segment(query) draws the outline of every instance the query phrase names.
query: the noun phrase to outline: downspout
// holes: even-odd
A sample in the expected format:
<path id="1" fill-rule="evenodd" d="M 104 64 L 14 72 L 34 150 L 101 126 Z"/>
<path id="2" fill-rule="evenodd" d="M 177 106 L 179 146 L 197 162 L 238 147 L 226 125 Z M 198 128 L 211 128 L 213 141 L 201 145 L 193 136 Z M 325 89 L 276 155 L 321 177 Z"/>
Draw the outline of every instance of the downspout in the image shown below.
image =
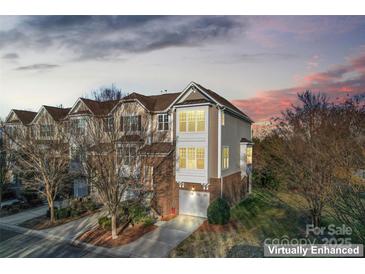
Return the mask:
<path id="1" fill-rule="evenodd" d="M 218 144 L 218 178 L 220 178 L 220 187 L 221 191 L 220 195 L 222 199 L 223 196 L 223 181 L 221 175 L 221 151 L 222 147 L 221 142 L 221 134 L 222 120 L 221 109 L 218 107 Z"/>

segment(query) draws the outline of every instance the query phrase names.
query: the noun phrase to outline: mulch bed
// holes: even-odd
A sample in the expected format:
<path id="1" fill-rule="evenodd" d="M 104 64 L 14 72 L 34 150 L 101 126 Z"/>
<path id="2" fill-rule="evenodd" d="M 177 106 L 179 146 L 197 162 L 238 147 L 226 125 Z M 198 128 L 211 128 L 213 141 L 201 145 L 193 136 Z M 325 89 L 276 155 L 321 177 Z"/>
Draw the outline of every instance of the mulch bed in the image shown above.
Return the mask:
<path id="1" fill-rule="evenodd" d="M 46 216 L 40 216 L 26 221 L 20 224 L 19 226 L 31 229 L 37 230 L 41 230 L 50 228 L 58 226 L 87 216 L 92 214 L 96 212 L 86 212 L 78 216 L 70 217 L 57 220 L 53 224 L 50 222 L 50 218 Z"/>
<path id="2" fill-rule="evenodd" d="M 225 225 L 219 225 L 209 224 L 207 220 L 196 230 L 200 232 L 213 233 L 219 233 L 232 231 L 237 230 L 238 226 L 238 223 L 232 221 Z"/>
<path id="3" fill-rule="evenodd" d="M 99 227 L 95 229 L 90 230 L 79 236 L 77 239 L 78 240 L 91 244 L 104 247 L 116 247 L 124 245 L 132 242 L 136 240 L 145 234 L 157 228 L 157 226 L 153 225 L 146 226 L 142 224 L 138 224 L 131 227 L 126 228 L 123 232 L 118 235 L 118 238 L 113 240 L 112 237 L 111 231 L 107 231 Z"/>

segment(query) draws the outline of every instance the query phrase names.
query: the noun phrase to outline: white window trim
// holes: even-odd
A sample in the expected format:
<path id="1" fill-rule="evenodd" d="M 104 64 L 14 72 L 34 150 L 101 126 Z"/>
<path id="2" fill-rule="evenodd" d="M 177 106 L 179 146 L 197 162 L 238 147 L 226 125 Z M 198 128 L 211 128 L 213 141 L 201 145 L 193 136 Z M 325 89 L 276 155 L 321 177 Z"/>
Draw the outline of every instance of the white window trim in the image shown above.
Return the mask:
<path id="1" fill-rule="evenodd" d="M 179 169 L 188 170 L 195 170 L 199 171 L 206 170 L 207 163 L 206 158 L 206 149 L 205 147 L 180 147 L 178 148 L 179 156 L 177 157 L 180 157 L 180 149 L 184 149 L 186 150 L 185 165 L 186 167 L 184 168 L 180 167 L 180 164 L 179 167 Z M 190 149 L 193 148 L 195 151 L 195 163 L 194 168 L 188 168 L 188 149 Z M 198 161 L 197 154 L 197 150 L 199 149 L 203 149 L 204 151 L 204 159 L 203 157 L 204 163 L 204 168 L 197 168 L 197 159 Z M 179 161 L 177 162 L 179 163 Z"/>
<path id="2" fill-rule="evenodd" d="M 177 116 L 179 121 L 179 132 L 186 134 L 190 134 L 203 133 L 207 131 L 207 123 L 206 125 L 207 117 L 207 112 L 203 109 L 198 109 L 194 110 L 181 110 Z M 204 130 L 200 131 L 197 130 L 198 126 L 198 117 L 195 113 L 194 121 L 195 129 L 194 131 L 189 131 L 189 125 L 188 112 L 197 112 L 198 111 L 203 111 L 204 115 Z M 186 122 L 185 120 L 186 130 L 184 131 L 180 131 L 180 124 L 181 122 L 180 117 L 180 113 L 182 113 L 185 112 L 186 114 Z"/>
<path id="3" fill-rule="evenodd" d="M 168 131 L 170 126 L 170 125 L 169 121 L 170 123 L 169 115 L 166 113 L 161 113 L 163 114 L 158 114 L 157 119 L 157 130 L 160 131 Z M 160 123 L 162 124 L 162 129 L 158 129 L 160 128 Z M 162 118 L 162 122 L 160 122 L 160 118 L 161 116 Z M 165 124 L 167 124 L 167 129 L 165 129 Z M 165 117 L 167 117 L 167 121 L 165 121 Z"/>

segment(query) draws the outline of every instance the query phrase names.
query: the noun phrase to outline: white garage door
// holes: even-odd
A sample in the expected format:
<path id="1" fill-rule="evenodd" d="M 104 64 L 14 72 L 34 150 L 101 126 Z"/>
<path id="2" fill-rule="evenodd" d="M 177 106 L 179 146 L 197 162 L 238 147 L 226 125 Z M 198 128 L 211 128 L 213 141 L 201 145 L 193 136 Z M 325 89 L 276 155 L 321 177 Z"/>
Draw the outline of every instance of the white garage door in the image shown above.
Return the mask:
<path id="1" fill-rule="evenodd" d="M 189 215 L 203 217 L 207 217 L 207 210 L 209 203 L 209 192 L 188 191 L 186 190 L 179 190 L 179 214 L 185 215 Z"/>

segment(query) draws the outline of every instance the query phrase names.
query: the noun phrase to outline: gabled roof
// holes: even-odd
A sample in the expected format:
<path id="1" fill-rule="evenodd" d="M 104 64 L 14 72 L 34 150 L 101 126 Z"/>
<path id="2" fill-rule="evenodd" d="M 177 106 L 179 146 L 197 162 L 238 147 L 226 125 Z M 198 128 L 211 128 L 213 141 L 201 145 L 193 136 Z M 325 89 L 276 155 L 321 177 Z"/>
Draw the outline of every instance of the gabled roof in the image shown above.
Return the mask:
<path id="1" fill-rule="evenodd" d="M 70 110 L 72 108 L 62 108 L 50 106 L 43 106 L 52 117 L 55 121 L 59 121 L 65 118 Z"/>
<path id="2" fill-rule="evenodd" d="M 167 109 L 171 104 L 180 94 L 181 93 L 167 93 L 159 95 L 155 95 L 147 96 L 134 92 L 127 96 L 122 99 L 122 101 L 136 100 L 140 102 L 147 110 L 152 111 L 163 111 Z"/>
<path id="3" fill-rule="evenodd" d="M 37 114 L 37 112 L 21 110 L 13 109 L 12 110 L 9 115 L 7 119 L 7 121 L 13 111 L 17 117 L 22 124 L 27 125 L 32 121 Z"/>
<path id="4" fill-rule="evenodd" d="M 226 99 L 221 96 L 215 92 L 211 90 L 206 88 L 199 84 L 195 82 L 191 82 L 177 98 L 173 101 L 172 105 L 179 105 L 177 102 L 188 92 L 193 88 L 197 89 L 200 92 L 206 97 L 211 100 L 215 103 L 227 109 L 227 111 L 230 111 L 243 119 L 252 123 L 252 119 L 248 117 L 248 116 Z M 192 102 L 189 103 L 192 104 Z"/>
<path id="5" fill-rule="evenodd" d="M 201 89 L 211 97 L 215 100 L 222 105 L 235 111 L 242 115 L 252 122 L 252 120 L 244 113 L 230 102 L 229 101 L 213 91 L 204 87 L 201 85 L 194 82 L 193 83 Z"/>
<path id="6" fill-rule="evenodd" d="M 102 102 L 84 98 L 80 98 L 90 110 L 93 114 L 99 116 L 103 116 L 108 115 L 108 114 L 119 101 L 120 100 L 116 100 L 104 101 Z"/>
<path id="7" fill-rule="evenodd" d="M 85 98 L 79 98 L 69 112 L 69 114 L 71 114 L 70 112 L 76 107 L 79 101 L 83 102 L 86 106 L 88 110 L 83 110 L 72 113 L 72 115 L 81 114 L 92 114 L 98 116 L 104 116 L 108 115 L 110 111 L 114 108 L 114 106 L 118 104 L 119 100 L 115 100 L 105 101 L 102 102 L 89 99 Z"/>

